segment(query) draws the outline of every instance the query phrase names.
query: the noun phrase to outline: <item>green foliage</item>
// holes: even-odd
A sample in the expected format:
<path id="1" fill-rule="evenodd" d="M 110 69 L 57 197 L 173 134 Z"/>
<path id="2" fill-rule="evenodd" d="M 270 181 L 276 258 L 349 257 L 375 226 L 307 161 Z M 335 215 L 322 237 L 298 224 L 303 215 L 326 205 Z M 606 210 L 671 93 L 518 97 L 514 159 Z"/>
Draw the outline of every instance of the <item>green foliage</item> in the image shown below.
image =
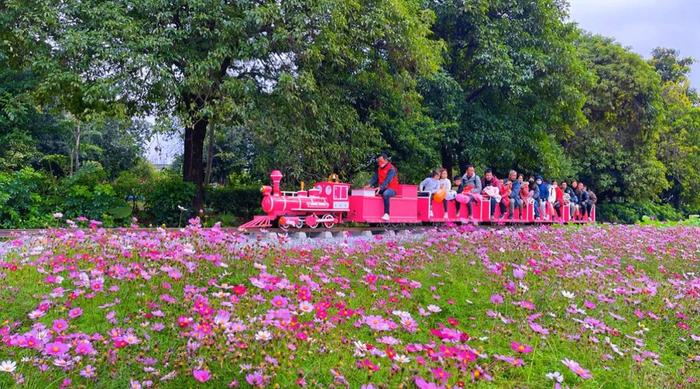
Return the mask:
<path id="1" fill-rule="evenodd" d="M 67 218 L 74 218 L 82 216 L 94 220 L 100 220 L 105 221 L 106 216 L 111 216 L 115 219 L 125 219 L 129 216 L 118 210 L 126 205 L 125 201 L 118 196 L 111 184 L 107 180 L 107 174 L 101 165 L 96 162 L 90 162 L 83 165 L 73 176 L 63 180 L 59 189 L 61 210 Z M 105 222 L 106 226 L 110 224 Z"/>
<path id="2" fill-rule="evenodd" d="M 52 224 L 52 216 L 47 213 L 44 196 L 50 193 L 53 186 L 51 181 L 46 175 L 31 168 L 26 168 L 10 173 L 0 172 L 0 228 L 21 228 L 47 226 Z"/>
<path id="3" fill-rule="evenodd" d="M 208 188 L 207 197 L 207 204 L 209 208 L 217 214 L 225 214 L 239 218 L 239 223 L 247 220 L 258 214 L 262 213 L 260 206 L 261 199 L 260 190 L 260 186 L 240 186 L 229 185 L 225 186 L 217 186 Z M 228 220 L 229 224 L 232 221 Z"/>
<path id="4" fill-rule="evenodd" d="M 591 187 L 596 189 L 600 201 L 657 201 L 662 191 L 668 187 L 664 164 L 657 159 L 656 152 L 658 144 L 662 105 L 660 98 L 660 78 L 653 68 L 640 57 L 607 38 L 582 34 L 577 42 L 579 52 L 596 79 L 595 84 L 588 90 L 584 111 L 588 120 L 586 124 L 575 128 L 574 135 L 566 144 L 568 152 L 580 172 L 580 178 Z"/>
<path id="5" fill-rule="evenodd" d="M 179 207 L 188 208 L 195 194 L 195 187 L 192 183 L 183 181 L 182 177 L 171 171 L 164 171 L 157 174 L 148 184 L 145 189 L 146 214 L 149 220 L 156 224 L 178 225 L 179 222 L 186 221 L 185 217 L 198 213 L 191 210 L 181 212 Z M 180 219 L 180 215 L 183 215 L 183 220 Z"/>
<path id="6" fill-rule="evenodd" d="M 596 216 L 598 221 L 616 223 L 633 224 L 646 219 L 662 221 L 677 221 L 683 218 L 681 213 L 668 204 L 661 204 L 650 202 L 630 202 L 628 203 L 614 203 L 598 204 L 596 207 Z"/>
<path id="7" fill-rule="evenodd" d="M 562 2 L 546 1 L 481 1 L 469 2 L 453 1 L 435 2 L 431 5 L 438 17 L 433 29 L 437 37 L 445 40 L 447 48 L 444 72 L 450 76 L 443 76 L 441 82 L 444 87 L 430 90 L 426 97 L 426 103 L 432 116 L 446 136 L 441 153 L 443 165 L 449 169 L 457 162 L 461 172 L 468 162 L 494 168 L 500 175 L 512 168 L 527 172 L 569 173 L 566 160 L 554 160 L 564 156 L 550 139 L 561 140 L 570 135 L 571 127 L 586 121 L 581 112 L 585 96 L 580 90 L 591 81 L 572 44 L 576 31 L 573 25 L 565 23 L 566 7 Z M 458 110 L 442 103 L 448 101 L 460 101 Z M 549 146 L 549 151 L 541 152 L 542 145 Z"/>

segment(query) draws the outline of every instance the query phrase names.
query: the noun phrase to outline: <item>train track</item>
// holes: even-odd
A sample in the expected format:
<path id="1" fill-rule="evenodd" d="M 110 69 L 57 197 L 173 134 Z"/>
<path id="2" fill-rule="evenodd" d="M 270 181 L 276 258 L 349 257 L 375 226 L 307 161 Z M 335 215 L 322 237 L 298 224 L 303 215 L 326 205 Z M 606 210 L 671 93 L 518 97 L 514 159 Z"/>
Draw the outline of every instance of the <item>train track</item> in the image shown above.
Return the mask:
<path id="1" fill-rule="evenodd" d="M 274 228 L 239 230 L 235 227 L 220 228 L 224 231 L 228 232 L 248 235 L 281 234 L 287 234 L 291 236 L 302 234 L 312 237 L 329 233 L 335 236 L 344 233 L 351 235 L 367 235 L 368 232 L 372 234 L 381 234 L 390 231 L 396 232 L 407 231 L 424 231 L 441 227 L 438 225 L 431 226 L 417 225 L 383 225 L 379 226 L 349 227 L 336 226 L 330 229 L 324 228 L 292 228 L 286 229 Z M 10 239 L 15 237 L 41 235 L 51 230 L 45 229 L 0 229 L 0 239 Z M 150 228 L 144 227 L 137 230 L 121 228 L 106 228 L 106 230 L 115 231 L 123 230 L 132 232 L 135 231 L 156 231 L 158 228 Z M 182 228 L 165 228 L 166 231 L 177 231 Z"/>

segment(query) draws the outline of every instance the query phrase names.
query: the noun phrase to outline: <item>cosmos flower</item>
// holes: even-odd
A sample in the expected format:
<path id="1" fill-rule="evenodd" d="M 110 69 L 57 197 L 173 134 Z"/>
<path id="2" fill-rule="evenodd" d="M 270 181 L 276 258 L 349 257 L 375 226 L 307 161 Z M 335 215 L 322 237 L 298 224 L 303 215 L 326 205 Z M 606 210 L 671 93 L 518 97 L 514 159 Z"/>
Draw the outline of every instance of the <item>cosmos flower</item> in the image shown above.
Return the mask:
<path id="1" fill-rule="evenodd" d="M 16 369 L 17 365 L 16 362 L 10 360 L 7 360 L 0 362 L 0 372 L 13 373 Z"/>
<path id="2" fill-rule="evenodd" d="M 49 355 L 57 357 L 62 357 L 70 350 L 70 346 L 64 343 L 60 342 L 53 342 L 45 344 L 44 352 Z"/>
<path id="3" fill-rule="evenodd" d="M 199 383 L 204 383 L 210 380 L 211 376 L 210 372 L 208 370 L 204 369 L 195 369 L 191 372 L 196 381 L 201 382 Z"/>
<path id="4" fill-rule="evenodd" d="M 532 352 L 533 350 L 531 346 L 513 341 L 512 343 L 511 341 L 511 349 L 519 353 L 527 354 Z"/>
<path id="5" fill-rule="evenodd" d="M 573 360 L 567 359 L 563 359 L 561 362 L 566 366 L 573 372 L 583 379 L 587 379 L 592 378 L 592 375 L 589 370 L 587 370 L 580 366 L 579 363 Z"/>

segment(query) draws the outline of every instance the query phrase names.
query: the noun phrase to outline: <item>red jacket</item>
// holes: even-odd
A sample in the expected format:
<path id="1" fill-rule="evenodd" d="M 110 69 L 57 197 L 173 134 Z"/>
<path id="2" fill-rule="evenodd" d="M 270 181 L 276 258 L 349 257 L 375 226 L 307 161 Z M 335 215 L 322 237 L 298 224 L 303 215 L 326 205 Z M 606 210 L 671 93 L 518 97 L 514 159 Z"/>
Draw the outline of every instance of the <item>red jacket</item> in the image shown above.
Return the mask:
<path id="1" fill-rule="evenodd" d="M 563 205 L 564 201 L 563 197 L 564 193 L 561 187 L 557 186 L 555 190 L 556 196 L 556 201 Z"/>
<path id="2" fill-rule="evenodd" d="M 521 189 L 519 194 L 522 200 L 527 200 L 529 196 L 529 188 L 524 187 L 526 186 L 521 186 Z"/>
<path id="3" fill-rule="evenodd" d="M 388 184 L 385 189 L 391 189 L 398 193 L 399 188 L 398 173 L 397 169 L 388 161 L 383 167 L 378 167 L 377 174 L 378 181 L 378 185 L 381 186 L 385 181 L 389 173 L 393 168 L 394 172 L 393 176 Z"/>

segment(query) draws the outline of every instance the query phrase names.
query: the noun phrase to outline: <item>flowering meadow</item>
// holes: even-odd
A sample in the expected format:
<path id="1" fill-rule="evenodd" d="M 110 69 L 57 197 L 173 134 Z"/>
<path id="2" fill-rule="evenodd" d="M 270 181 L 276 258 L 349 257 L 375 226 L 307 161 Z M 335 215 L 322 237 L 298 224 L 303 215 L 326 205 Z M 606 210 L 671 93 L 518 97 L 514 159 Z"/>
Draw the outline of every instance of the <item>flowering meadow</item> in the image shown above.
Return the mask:
<path id="1" fill-rule="evenodd" d="M 0 250 L 0 387 L 42 388 L 121 388 L 260 387 L 445 388 L 472 386 L 547 388 L 700 387 L 700 231 L 698 227 L 586 226 L 509 229 L 468 228 L 430 231 L 417 236 L 317 241 L 302 244 L 258 242 L 218 228 L 204 229 L 194 219 L 187 228 L 177 231 L 131 229 L 71 228 L 52 230 L 40 236 L 7 241 Z"/>

